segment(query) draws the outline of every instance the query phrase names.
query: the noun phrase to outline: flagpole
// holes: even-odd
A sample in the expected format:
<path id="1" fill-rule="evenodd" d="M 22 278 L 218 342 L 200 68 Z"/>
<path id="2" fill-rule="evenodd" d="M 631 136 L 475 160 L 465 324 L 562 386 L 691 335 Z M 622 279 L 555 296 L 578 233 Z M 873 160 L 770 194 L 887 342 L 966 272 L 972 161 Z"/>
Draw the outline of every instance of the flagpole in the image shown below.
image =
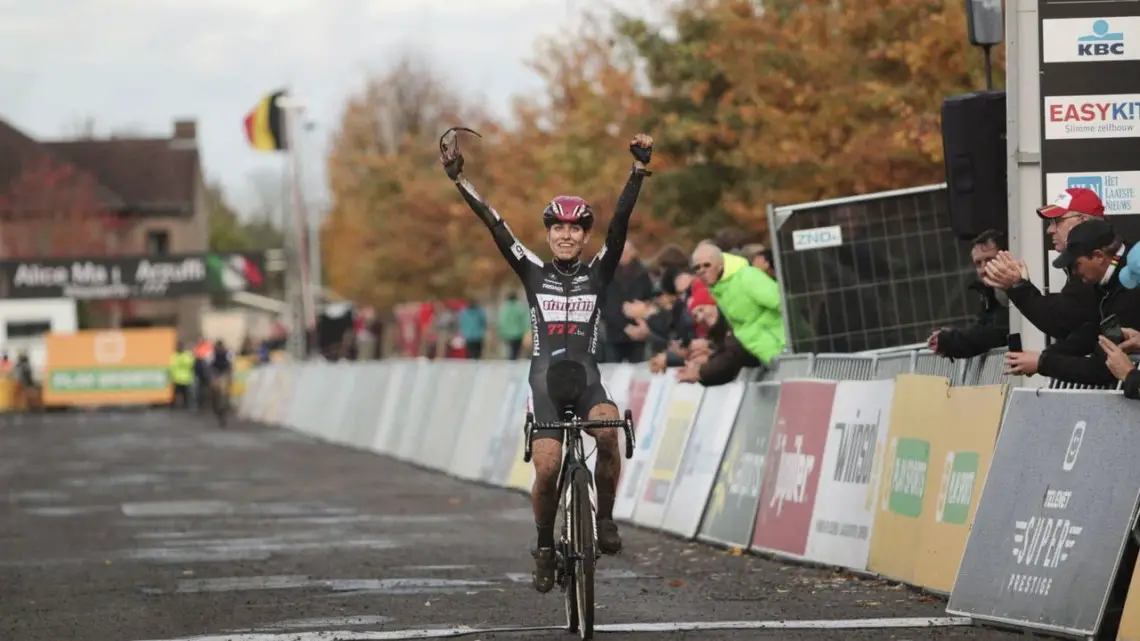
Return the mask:
<path id="1" fill-rule="evenodd" d="M 298 120 L 305 105 L 293 96 L 282 96 L 277 99 L 277 104 L 285 115 L 287 148 L 290 176 L 291 200 L 297 252 L 301 278 L 301 305 L 304 328 L 302 336 L 308 334 L 309 326 L 313 328 L 312 347 L 316 347 L 316 315 L 310 273 L 311 257 L 306 241 L 308 235 L 302 205 L 299 165 L 298 133 L 300 129 Z"/>

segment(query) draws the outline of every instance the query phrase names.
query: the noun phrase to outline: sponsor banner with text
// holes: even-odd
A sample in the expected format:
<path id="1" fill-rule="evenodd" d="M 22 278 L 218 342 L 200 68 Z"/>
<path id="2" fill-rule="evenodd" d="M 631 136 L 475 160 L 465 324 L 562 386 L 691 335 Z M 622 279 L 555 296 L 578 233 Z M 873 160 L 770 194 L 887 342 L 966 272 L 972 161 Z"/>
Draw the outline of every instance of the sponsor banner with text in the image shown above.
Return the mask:
<path id="1" fill-rule="evenodd" d="M 805 552 L 820 475 L 821 463 L 827 441 L 832 405 L 837 383 L 829 381 L 791 380 L 782 383 L 774 426 L 771 434 L 763 484 L 752 543 L 754 549 L 801 557 Z"/>
<path id="2" fill-rule="evenodd" d="M 730 436 L 745 387 L 744 382 L 736 382 L 708 388 L 705 392 L 677 473 L 677 479 L 670 497 L 661 528 L 666 531 L 688 538 L 695 536 L 727 442 Z"/>
<path id="3" fill-rule="evenodd" d="M 1070 188 L 1087 188 L 1097 193 L 1104 205 L 1106 215 L 1140 214 L 1140 171 L 1121 171 L 1117 172 L 1093 172 L 1051 173 L 1046 175 L 1046 192 L 1055 196 Z"/>
<path id="4" fill-rule="evenodd" d="M 780 383 L 764 382 L 749 385 L 744 394 L 731 435 L 716 478 L 698 537 L 704 540 L 746 549 L 750 544 L 760 497 L 766 457 L 780 391 Z"/>
<path id="5" fill-rule="evenodd" d="M 648 468 L 649 474 L 634 516 L 634 523 L 648 527 L 659 528 L 664 518 L 669 498 L 675 485 L 683 454 L 689 440 L 693 424 L 705 391 L 704 386 L 688 383 L 679 383 L 673 387 L 664 409 L 664 420 L 660 428 L 661 432 Z"/>
<path id="6" fill-rule="evenodd" d="M 634 518 L 642 490 L 648 478 L 654 449 L 665 425 L 665 412 L 672 389 L 677 385 L 676 378 L 667 374 L 659 374 L 652 377 L 647 392 L 642 413 L 635 425 L 637 432 L 637 441 L 633 457 L 623 463 L 623 468 L 627 468 L 629 472 L 623 472 L 619 485 L 614 511 L 615 518 L 629 520 Z"/>
<path id="7" fill-rule="evenodd" d="M 1045 98 L 1044 118 L 1046 139 L 1055 140 L 1107 138 L 1129 138 L 1140 137 L 1140 94 L 1115 94 L 1109 95 L 1051 96 Z"/>
<path id="8" fill-rule="evenodd" d="M 1044 63 L 1134 61 L 1140 60 L 1140 17 L 1135 16 L 1081 18 L 1047 19 L 1042 21 L 1042 47 Z"/>
<path id="9" fill-rule="evenodd" d="M 931 444 L 934 433 L 945 426 L 949 380 L 943 377 L 911 374 L 896 376 L 885 455 L 881 467 L 878 496 L 875 503 L 875 516 L 868 562 L 868 570 L 896 580 L 913 583 L 916 560 L 920 543 L 918 533 L 929 487 Z"/>
<path id="10" fill-rule="evenodd" d="M 77 300 L 114 300 L 158 298 L 173 298 L 183 296 L 262 291 L 266 288 L 264 253 L 221 252 L 156 256 L 0 261 L 0 296 L 7 298 L 71 298 Z"/>
<path id="11" fill-rule="evenodd" d="M 947 611 L 979 619 L 1098 639 L 1109 598 L 1121 599 L 1110 607 L 1121 608 L 1125 585 L 1118 571 L 1125 546 L 1131 544 L 1131 532 L 1140 496 L 1140 466 L 1135 465 L 1136 452 L 1140 452 L 1140 430 L 1136 430 L 1136 401 L 1113 395 L 1054 390 L 1014 389 L 969 537 Z"/>
<path id="12" fill-rule="evenodd" d="M 922 515 L 920 521 L 913 579 L 914 584 L 945 594 L 951 591 L 989 467 L 1004 406 L 1006 388 L 1001 385 L 976 387 L 951 387 L 944 406 L 943 420 L 929 432 L 931 446 L 930 465 Z"/>
<path id="13" fill-rule="evenodd" d="M 893 391 L 893 380 L 879 381 L 845 381 L 838 384 L 835 392 L 828 435 L 822 459 L 820 483 L 816 493 L 813 515 L 805 555 L 809 560 L 861 570 L 866 568 L 874 517 L 874 502 L 885 448 Z"/>
<path id="14" fill-rule="evenodd" d="M 147 405 L 169 403 L 173 397 L 169 376 L 170 360 L 176 344 L 176 331 L 171 328 L 146 328 L 148 329 L 98 330 L 82 331 L 71 334 L 48 334 L 45 339 L 47 353 L 46 358 L 43 392 L 44 404 L 50 406 Z"/>

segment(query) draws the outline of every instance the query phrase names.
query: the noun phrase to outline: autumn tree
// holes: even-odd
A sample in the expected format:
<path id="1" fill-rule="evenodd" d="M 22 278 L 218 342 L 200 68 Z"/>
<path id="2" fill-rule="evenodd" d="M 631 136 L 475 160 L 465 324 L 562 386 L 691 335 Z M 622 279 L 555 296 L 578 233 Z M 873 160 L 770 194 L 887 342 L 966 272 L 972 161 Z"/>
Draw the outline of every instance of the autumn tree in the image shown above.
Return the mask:
<path id="1" fill-rule="evenodd" d="M 5 258 L 19 258 L 99 257 L 114 252 L 121 227 L 118 216 L 106 209 L 100 200 L 95 180 L 87 173 L 47 157 L 42 157 L 25 162 L 20 172 L 0 197 L 0 248 Z"/>
<path id="2" fill-rule="evenodd" d="M 362 90 L 350 97 L 332 141 L 328 162 L 332 206 L 321 236 L 327 280 L 332 288 L 353 299 L 386 305 L 404 299 L 437 298 L 464 294 L 469 285 L 487 275 L 482 263 L 487 263 L 486 240 L 439 167 L 437 140 L 445 129 L 458 123 L 478 127 L 482 119 L 464 109 L 443 78 L 422 59 L 408 53 L 387 71 L 368 80 Z"/>

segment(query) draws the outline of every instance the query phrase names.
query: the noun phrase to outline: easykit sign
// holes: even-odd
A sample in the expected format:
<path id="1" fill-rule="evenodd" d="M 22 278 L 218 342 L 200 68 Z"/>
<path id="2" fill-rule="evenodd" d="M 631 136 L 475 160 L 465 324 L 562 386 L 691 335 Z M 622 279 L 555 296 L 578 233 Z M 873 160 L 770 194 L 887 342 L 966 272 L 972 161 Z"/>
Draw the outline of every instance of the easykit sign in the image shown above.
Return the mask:
<path id="1" fill-rule="evenodd" d="M 1114 94 L 1106 95 L 1049 96 L 1045 98 L 1045 139 L 1131 138 L 1140 137 L 1140 94 Z"/>
<path id="2" fill-rule="evenodd" d="M 1140 430 L 1136 430 L 1136 403 L 1112 392 L 1097 393 L 1050 390 L 1015 389 L 1011 397 L 947 611 L 980 619 L 1082 636 L 1097 636 L 1110 597 L 1123 601 L 1123 590 L 1114 589 L 1123 552 L 1131 537 L 1132 522 L 1140 497 L 1140 469 L 1133 460 L 1140 447 Z"/>
<path id="3" fill-rule="evenodd" d="M 165 298 L 245 291 L 261 291 L 266 288 L 264 253 L 206 253 L 161 256 L 0 261 L 0 296 L 12 299 L 41 298 L 71 298 L 77 300 L 117 300 L 147 298 Z"/>

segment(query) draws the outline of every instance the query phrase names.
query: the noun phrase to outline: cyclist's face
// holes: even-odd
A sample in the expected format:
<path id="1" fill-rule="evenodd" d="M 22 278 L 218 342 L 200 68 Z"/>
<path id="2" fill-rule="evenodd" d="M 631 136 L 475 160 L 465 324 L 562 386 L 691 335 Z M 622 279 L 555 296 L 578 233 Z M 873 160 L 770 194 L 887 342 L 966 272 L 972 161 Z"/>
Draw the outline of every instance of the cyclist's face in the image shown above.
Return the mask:
<path id="1" fill-rule="evenodd" d="M 548 230 L 548 242 L 555 257 L 560 260 L 572 260 L 578 258 L 589 239 L 589 233 L 584 231 L 580 225 L 572 224 L 558 223 L 551 226 Z"/>

